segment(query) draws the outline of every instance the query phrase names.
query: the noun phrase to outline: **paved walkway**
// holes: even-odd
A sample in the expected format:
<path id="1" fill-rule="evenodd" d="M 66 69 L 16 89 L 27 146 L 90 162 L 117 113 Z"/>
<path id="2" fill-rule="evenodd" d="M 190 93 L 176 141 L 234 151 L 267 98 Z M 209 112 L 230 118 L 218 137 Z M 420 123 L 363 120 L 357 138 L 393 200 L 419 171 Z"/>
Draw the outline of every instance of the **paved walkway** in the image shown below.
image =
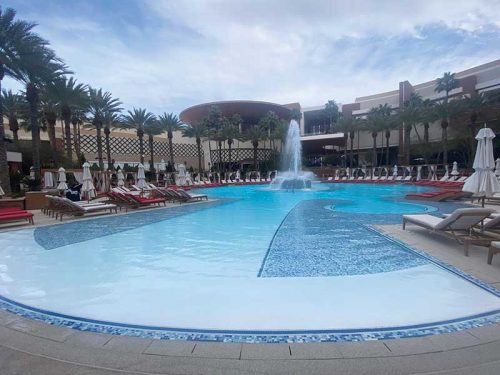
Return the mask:
<path id="1" fill-rule="evenodd" d="M 0 375 L 20 374 L 24 375 L 95 374 L 258 374 L 267 373 L 288 374 L 292 373 L 337 374 L 408 374 L 412 373 L 443 374 L 500 374 L 500 324 L 472 329 L 455 333 L 408 339 L 339 343 L 295 344 L 240 344 L 174 341 L 164 341 L 77 331 L 26 319 L 0 310 Z M 461 245 L 418 228 L 410 226 L 404 232 L 399 225 L 383 225 L 378 227 L 383 232 L 445 261 L 496 287 L 500 287 L 500 254 L 495 257 L 492 266 L 486 263 L 486 248 L 472 247 L 469 257 L 464 257 Z"/>

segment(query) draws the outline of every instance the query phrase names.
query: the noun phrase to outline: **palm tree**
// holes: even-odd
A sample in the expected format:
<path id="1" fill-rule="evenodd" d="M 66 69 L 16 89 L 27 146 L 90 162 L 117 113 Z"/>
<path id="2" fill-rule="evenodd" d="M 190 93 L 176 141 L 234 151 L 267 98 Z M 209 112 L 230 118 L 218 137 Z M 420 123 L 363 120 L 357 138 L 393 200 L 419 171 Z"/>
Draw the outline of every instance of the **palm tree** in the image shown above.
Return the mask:
<path id="1" fill-rule="evenodd" d="M 150 153 L 150 171 L 152 174 L 155 169 L 154 166 L 154 136 L 159 135 L 165 132 L 166 130 L 162 122 L 156 120 L 147 123 L 144 128 L 145 133 L 148 137 L 148 141 Z"/>
<path id="2" fill-rule="evenodd" d="M 108 111 L 104 113 L 103 122 L 104 131 L 105 139 L 106 154 L 107 158 L 108 169 L 113 168 L 112 162 L 110 142 L 110 134 L 112 129 L 118 128 L 122 127 L 120 119 L 120 116 L 118 112 L 112 112 Z"/>
<path id="3" fill-rule="evenodd" d="M 186 126 L 183 130 L 183 137 L 195 138 L 197 147 L 198 163 L 198 172 L 201 173 L 203 169 L 202 168 L 202 156 L 201 143 L 203 138 L 207 136 L 208 132 L 206 127 L 205 122 L 195 122 Z"/>
<path id="4" fill-rule="evenodd" d="M 21 96 L 17 94 L 13 94 L 11 90 L 2 90 L 2 97 L 3 113 L 8 119 L 9 128 L 13 135 L 14 142 L 17 146 L 19 140 L 18 135 L 19 128 L 19 124 L 18 120 L 20 113 L 22 105 L 23 105 Z"/>
<path id="5" fill-rule="evenodd" d="M 405 162 L 408 166 L 410 163 L 411 149 L 410 151 L 411 143 L 411 132 L 414 126 L 421 121 L 421 112 L 420 108 L 422 104 L 422 97 L 417 93 L 412 93 L 408 101 L 404 103 L 402 108 L 400 108 L 398 112 L 398 116 L 399 120 L 403 123 L 404 135 L 404 148 Z"/>
<path id="6" fill-rule="evenodd" d="M 259 142 L 266 139 L 267 135 L 267 132 L 259 126 L 255 125 L 255 126 L 250 127 L 243 136 L 246 141 L 250 141 L 252 143 L 253 149 L 253 159 L 254 169 L 256 172 L 257 168 L 257 158 Z"/>
<path id="7" fill-rule="evenodd" d="M 478 94 L 473 94 L 463 99 L 463 104 L 464 108 L 469 115 L 469 119 L 470 141 L 469 140 L 470 156 L 474 155 L 476 142 L 475 141 L 475 137 L 477 129 L 477 122 L 478 118 L 484 117 L 486 109 L 487 109 L 491 106 L 483 92 Z M 472 157 L 469 157 L 469 163 L 473 162 L 472 161 Z"/>
<path id="8" fill-rule="evenodd" d="M 117 98 L 113 98 L 111 92 L 103 92 L 102 89 L 97 90 L 90 87 L 88 89 L 89 100 L 88 103 L 87 111 L 91 119 L 91 126 L 96 128 L 97 152 L 100 171 L 104 171 L 104 166 L 102 154 L 102 132 L 103 123 L 106 113 L 119 113 L 121 110 L 120 105 L 122 104 Z"/>
<path id="9" fill-rule="evenodd" d="M 183 128 L 183 124 L 175 114 L 171 113 L 165 113 L 159 116 L 158 120 L 163 128 L 167 133 L 168 140 L 169 146 L 169 150 L 170 162 L 173 167 L 174 163 L 173 139 L 173 133 L 182 129 Z"/>
<path id="10" fill-rule="evenodd" d="M 128 111 L 126 115 L 123 116 L 122 121 L 122 128 L 127 129 L 135 129 L 137 135 L 139 139 L 140 159 L 141 163 L 144 164 L 144 128 L 150 123 L 156 121 L 155 115 L 143 108 L 135 109 L 134 107 L 132 111 Z"/>
<path id="11" fill-rule="evenodd" d="M 11 77 L 16 80 L 24 82 L 25 72 L 28 66 L 39 57 L 48 43 L 31 31 L 37 24 L 16 19 L 16 14 L 15 10 L 8 8 L 3 11 L 0 6 L 0 93 L 2 80 L 6 76 Z M 0 141 L 0 173 L 0 182 L 4 191 L 9 194 L 11 190 L 10 185 L 9 170 L 5 145 L 3 141 L 5 134 L 3 122 L 3 104 L 0 102 Z M 37 156 L 34 161 L 39 168 L 39 144 L 36 144 L 32 153 Z"/>
<path id="12" fill-rule="evenodd" d="M 354 131 L 355 121 L 356 121 L 354 117 L 340 115 L 339 119 L 334 129 L 337 132 L 343 133 L 344 137 L 344 165 L 347 166 L 347 143 L 350 133 Z M 350 165 L 352 165 L 352 157 L 353 137 L 351 140 L 351 156 Z"/>
<path id="13" fill-rule="evenodd" d="M 445 72 L 442 77 L 437 79 L 436 81 L 435 92 L 439 93 L 444 91 L 446 94 L 444 102 L 448 102 L 449 96 L 449 92 L 456 88 L 460 87 L 460 82 L 459 80 L 455 78 L 455 73 Z"/>
<path id="14" fill-rule="evenodd" d="M 338 120 L 339 116 L 339 109 L 337 103 L 333 100 L 329 100 L 325 105 L 324 110 L 324 114 L 327 119 L 328 119 L 329 123 L 329 128 L 332 129 L 334 123 Z"/>
<path id="15" fill-rule="evenodd" d="M 448 164 L 448 129 L 450 122 L 458 117 L 462 114 L 463 110 L 461 103 L 457 100 L 455 100 L 448 102 L 444 100 L 440 102 L 435 104 L 434 108 L 437 118 L 440 119 L 440 123 L 442 131 L 443 164 L 446 165 Z"/>
<path id="16" fill-rule="evenodd" d="M 77 157 L 77 160 L 79 160 L 81 156 L 80 137 L 80 126 L 84 124 L 84 123 L 87 119 L 85 115 L 85 111 L 83 110 L 73 110 L 72 112 L 71 121 L 73 129 L 73 132 L 75 153 Z"/>
<path id="17" fill-rule="evenodd" d="M 42 90 L 41 94 L 40 105 L 42 111 L 46 122 L 52 154 L 53 162 L 57 165 L 59 161 L 57 144 L 56 135 L 57 110 L 56 105 L 47 94 L 45 90 Z"/>
<path id="18" fill-rule="evenodd" d="M 290 112 L 290 118 L 297 121 L 299 123 L 302 118 L 302 112 L 297 108 L 292 108 Z"/>
<path id="19" fill-rule="evenodd" d="M 436 115 L 434 108 L 434 103 L 430 99 L 426 99 L 421 102 L 420 109 L 420 114 L 421 122 L 424 127 L 424 138 L 423 140 L 425 144 L 429 144 L 429 130 L 430 124 L 437 120 Z M 419 137 L 419 132 L 415 129 L 418 137 Z"/>
<path id="20" fill-rule="evenodd" d="M 284 121 L 281 121 L 278 127 L 277 127 L 272 135 L 273 138 L 280 141 L 280 152 L 282 152 L 283 146 L 285 142 L 288 131 L 289 125 L 289 123 Z"/>
<path id="21" fill-rule="evenodd" d="M 372 157 L 372 166 L 374 167 L 378 165 L 377 156 L 377 137 L 379 132 L 385 130 L 386 123 L 385 118 L 386 105 L 377 107 L 371 108 L 367 116 L 366 120 L 364 124 L 366 130 L 370 132 L 373 140 Z"/>
<path id="22" fill-rule="evenodd" d="M 222 131 L 223 135 L 227 142 L 228 146 L 228 156 L 229 170 L 232 171 L 232 146 L 235 140 L 239 139 L 240 137 L 239 129 L 231 122 L 227 122 L 222 129 Z"/>
<path id="23" fill-rule="evenodd" d="M 57 110 L 60 117 L 64 123 L 64 134 L 66 154 L 69 161 L 71 162 L 72 158 L 71 129 L 71 125 L 72 111 L 79 110 L 85 108 L 88 103 L 87 86 L 82 84 L 77 84 L 77 81 L 71 76 L 68 80 L 64 77 L 48 84 L 45 89 L 47 95 L 57 106 Z"/>

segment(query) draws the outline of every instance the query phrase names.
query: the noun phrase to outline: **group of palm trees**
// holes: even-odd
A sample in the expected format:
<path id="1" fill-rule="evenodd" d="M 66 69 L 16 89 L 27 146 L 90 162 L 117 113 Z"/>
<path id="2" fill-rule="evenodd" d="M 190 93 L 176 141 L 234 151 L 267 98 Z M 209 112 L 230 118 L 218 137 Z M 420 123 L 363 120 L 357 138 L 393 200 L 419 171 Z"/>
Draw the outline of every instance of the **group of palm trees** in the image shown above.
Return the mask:
<path id="1" fill-rule="evenodd" d="M 445 92 L 444 98 L 435 101 L 424 99 L 417 93 L 413 93 L 400 109 L 394 109 L 388 104 L 380 105 L 371 109 L 366 116 L 343 116 L 337 112 L 337 116 L 331 120 L 332 131 L 344 133 L 345 146 L 344 151 L 344 161 L 353 167 L 353 154 L 354 139 L 360 131 L 370 132 L 373 140 L 371 160 L 372 166 L 380 166 L 383 162 L 382 157 L 378 161 L 377 146 L 377 139 L 379 134 L 383 134 L 385 138 L 385 165 L 391 165 L 389 143 L 392 130 L 402 129 L 404 133 L 404 143 L 402 148 L 403 162 L 407 165 L 411 164 L 412 145 L 411 141 L 412 131 L 417 136 L 420 153 L 426 164 L 430 162 L 431 154 L 441 155 L 441 161 L 443 165 L 448 165 L 448 128 L 453 127 L 459 134 L 458 138 L 467 139 L 468 158 L 470 163 L 474 150 L 478 121 L 495 120 L 498 116 L 498 106 L 485 93 L 474 93 L 470 95 L 456 95 L 450 98 L 450 92 L 460 86 L 460 82 L 453 73 L 448 72 L 436 80 L 435 93 Z M 441 126 L 441 147 L 432 146 L 429 137 L 429 125 L 437 121 Z M 332 109 L 334 101 L 329 101 L 325 106 L 325 117 L 332 118 L 331 114 L 336 112 Z M 350 154 L 348 159 L 348 138 L 350 142 Z"/>
<path id="2" fill-rule="evenodd" d="M 102 139 L 102 132 L 104 131 L 107 160 L 111 162 L 110 133 L 113 128 L 135 129 L 139 138 L 141 162 L 144 163 L 144 135 L 148 136 L 151 153 L 151 164 L 153 169 L 154 163 L 152 144 L 154 135 L 166 133 L 169 140 L 170 160 L 173 165 L 174 160 L 172 140 L 174 131 L 181 129 L 182 124 L 176 115 L 165 113 L 157 117 L 144 109 L 134 109 L 122 115 L 121 102 L 109 92 L 94 88 L 77 82 L 73 77 L 68 77 L 72 73 L 64 62 L 50 47 L 49 42 L 34 32 L 36 24 L 17 19 L 15 11 L 10 8 L 0 10 L 0 159 L 0 183 L 7 195 L 10 191 L 10 185 L 5 143 L 4 114 L 8 120 L 8 125 L 13 134 L 14 144 L 19 142 L 18 131 L 22 127 L 31 132 L 32 162 L 36 180 L 40 178 L 40 130 L 47 130 L 51 146 L 53 163 L 72 165 L 75 155 L 77 161 L 81 157 L 80 126 L 92 127 L 96 129 L 99 167 L 104 171 Z M 64 123 L 64 160 L 60 160 L 56 138 L 56 123 L 59 118 Z M 5 75 L 23 84 L 24 90 L 19 93 L 14 93 L 10 90 L 2 90 L 1 84 Z"/>

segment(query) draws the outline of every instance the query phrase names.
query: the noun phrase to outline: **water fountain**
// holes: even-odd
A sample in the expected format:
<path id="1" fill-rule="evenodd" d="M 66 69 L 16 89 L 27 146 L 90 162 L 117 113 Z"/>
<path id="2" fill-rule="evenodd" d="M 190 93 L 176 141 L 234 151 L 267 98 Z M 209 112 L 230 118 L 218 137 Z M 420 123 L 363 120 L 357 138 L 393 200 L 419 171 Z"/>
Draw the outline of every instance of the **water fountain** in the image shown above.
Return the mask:
<path id="1" fill-rule="evenodd" d="M 276 190 L 287 190 L 310 189 L 314 174 L 311 172 L 301 170 L 302 164 L 302 151 L 300 137 L 300 130 L 298 122 L 294 120 L 291 120 L 288 131 L 282 155 L 282 169 L 271 183 L 271 189 Z"/>

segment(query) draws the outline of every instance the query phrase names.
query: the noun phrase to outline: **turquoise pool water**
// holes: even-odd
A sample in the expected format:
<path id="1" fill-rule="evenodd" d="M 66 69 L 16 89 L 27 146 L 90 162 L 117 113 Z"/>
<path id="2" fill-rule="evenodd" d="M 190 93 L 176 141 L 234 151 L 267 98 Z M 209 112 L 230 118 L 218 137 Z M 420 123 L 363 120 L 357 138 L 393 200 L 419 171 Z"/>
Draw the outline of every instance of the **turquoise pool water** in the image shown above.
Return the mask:
<path id="1" fill-rule="evenodd" d="M 0 233 L 0 293 L 7 307 L 11 302 L 94 321 L 125 324 L 143 327 L 149 326 L 232 331 L 377 329 L 431 324 L 498 311 L 500 307 L 496 294 L 449 271 L 423 256 L 373 230 L 372 224 L 400 224 L 402 213 L 430 212 L 438 207 L 400 201 L 406 193 L 427 189 L 408 185 L 318 184 L 318 190 L 298 192 L 267 191 L 264 186 L 234 186 L 200 190 L 216 200 L 212 202 L 136 212 L 123 216 L 112 216 L 66 224 Z M 89 327 L 75 318 L 74 328 Z"/>

